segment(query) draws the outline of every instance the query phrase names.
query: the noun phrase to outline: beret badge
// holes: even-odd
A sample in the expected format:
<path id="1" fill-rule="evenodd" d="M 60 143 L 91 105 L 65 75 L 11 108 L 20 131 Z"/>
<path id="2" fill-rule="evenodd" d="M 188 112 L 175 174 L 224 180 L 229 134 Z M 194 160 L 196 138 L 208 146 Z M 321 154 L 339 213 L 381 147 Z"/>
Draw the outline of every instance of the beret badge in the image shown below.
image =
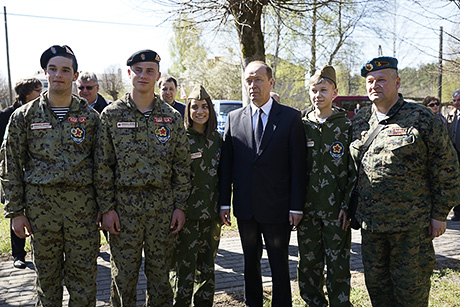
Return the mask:
<path id="1" fill-rule="evenodd" d="M 140 56 L 142 61 L 145 61 L 145 57 L 146 58 L 144 53 L 143 52 Z"/>
<path id="2" fill-rule="evenodd" d="M 368 71 L 371 71 L 373 69 L 373 65 L 369 63 L 365 65 L 365 69 Z"/>
<path id="3" fill-rule="evenodd" d="M 55 47 L 54 46 L 50 48 L 50 51 L 54 54 L 58 53 L 57 52 Z"/>

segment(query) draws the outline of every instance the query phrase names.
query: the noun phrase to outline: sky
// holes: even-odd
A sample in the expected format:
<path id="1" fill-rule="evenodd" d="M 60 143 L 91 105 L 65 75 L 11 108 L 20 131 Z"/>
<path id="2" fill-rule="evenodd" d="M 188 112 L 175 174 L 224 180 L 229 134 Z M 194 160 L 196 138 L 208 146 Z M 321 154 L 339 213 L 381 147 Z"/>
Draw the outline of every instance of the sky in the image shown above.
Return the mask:
<path id="1" fill-rule="evenodd" d="M 3 6 L 7 11 L 7 20 L 11 77 L 13 85 L 20 79 L 32 76 L 41 69 L 39 59 L 44 50 L 53 45 L 68 45 L 73 49 L 79 64 L 79 70 L 94 72 L 101 75 L 108 66 L 115 65 L 121 67 L 126 78 L 126 60 L 133 53 L 142 49 L 151 49 L 156 51 L 162 59 L 160 66 L 161 73 L 166 73 L 171 64 L 169 49 L 169 42 L 173 35 L 172 27 L 166 23 L 162 23 L 165 15 L 158 14 L 159 9 L 148 0 L 79 0 L 75 1 L 63 0 L 0 0 L 1 15 L 4 19 Z M 383 24 L 383 30 L 377 34 L 367 30 L 355 31 L 351 38 L 362 46 L 360 58 L 356 59 L 356 72 L 367 59 L 377 56 L 378 45 L 382 46 L 384 55 L 393 55 L 393 46 L 397 47 L 396 55 L 400 61 L 400 67 L 413 66 L 437 61 L 439 41 L 439 27 L 443 26 L 445 31 L 452 34 L 459 23 L 459 8 L 445 0 L 419 0 L 419 2 L 429 5 L 429 9 L 423 9 L 408 0 L 394 0 L 399 5 L 395 10 L 400 17 L 393 27 L 393 20 L 375 20 L 376 24 Z M 7 79 L 8 74 L 4 22 L 0 30 L 0 77 Z M 206 35 L 208 41 L 206 46 L 218 46 L 219 35 L 214 36 L 209 28 Z M 393 45 L 393 36 L 389 33 L 395 28 L 399 38 Z M 445 35 L 445 48 L 450 37 Z M 212 56 L 222 55 L 217 50 Z M 235 37 L 235 49 L 239 48 Z"/>
<path id="2" fill-rule="evenodd" d="M 127 69 L 126 62 L 130 55 L 141 49 L 151 49 L 157 52 L 161 58 L 160 70 L 165 71 L 171 65 L 168 48 L 169 41 L 172 36 L 172 28 L 160 24 L 162 20 L 148 12 L 143 12 L 138 9 L 132 0 L 80 0 L 76 1 L 60 0 L 0 0 L 1 7 L 2 25 L 0 32 L 0 76 L 7 79 L 7 64 L 4 19 L 4 6 L 7 11 L 7 21 L 11 78 L 13 85 L 20 79 L 30 77 L 41 69 L 39 61 L 41 54 L 52 45 L 67 45 L 71 47 L 76 56 L 80 71 L 90 71 L 98 74 L 103 73 L 106 68 L 112 65 L 118 65 L 123 70 Z"/>

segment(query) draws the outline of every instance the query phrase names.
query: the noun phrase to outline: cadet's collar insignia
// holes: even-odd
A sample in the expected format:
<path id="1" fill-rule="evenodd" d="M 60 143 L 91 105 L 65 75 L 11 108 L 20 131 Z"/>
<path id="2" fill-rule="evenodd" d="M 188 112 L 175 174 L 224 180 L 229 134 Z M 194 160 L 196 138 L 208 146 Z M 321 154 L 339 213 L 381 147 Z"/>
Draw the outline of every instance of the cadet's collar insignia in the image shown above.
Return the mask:
<path id="1" fill-rule="evenodd" d="M 406 135 L 407 133 L 407 128 L 393 128 L 388 131 L 388 136 L 395 136 Z"/>
<path id="2" fill-rule="evenodd" d="M 79 127 L 72 127 L 70 131 L 71 133 L 71 137 L 76 144 L 79 144 L 83 142 L 85 138 L 85 131 L 83 128 Z"/>
<path id="3" fill-rule="evenodd" d="M 171 135 L 170 130 L 167 126 L 163 125 L 162 125 L 155 129 L 155 134 L 157 138 L 161 143 L 165 143 L 170 139 Z"/>
<path id="4" fill-rule="evenodd" d="M 337 160 L 338 159 L 339 159 L 343 156 L 344 152 L 344 147 L 342 143 L 340 142 L 335 142 L 331 145 L 330 149 L 330 153 L 333 158 Z"/>
<path id="5" fill-rule="evenodd" d="M 221 148 L 217 149 L 215 154 L 215 158 L 218 162 L 220 161 L 221 153 L 221 149 L 219 149 Z"/>
<path id="6" fill-rule="evenodd" d="M 370 63 L 369 63 L 365 65 L 365 69 L 368 71 L 371 71 L 373 69 L 373 65 Z"/>

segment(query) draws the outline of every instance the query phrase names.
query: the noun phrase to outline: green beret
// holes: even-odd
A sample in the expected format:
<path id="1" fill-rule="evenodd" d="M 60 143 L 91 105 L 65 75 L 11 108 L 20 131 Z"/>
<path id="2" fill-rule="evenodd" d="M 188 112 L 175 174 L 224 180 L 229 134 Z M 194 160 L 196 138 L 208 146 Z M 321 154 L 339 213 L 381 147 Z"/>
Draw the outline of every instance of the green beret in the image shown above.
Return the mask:
<path id="1" fill-rule="evenodd" d="M 196 85 L 190 94 L 189 93 L 188 99 L 204 100 L 210 98 L 209 94 L 208 94 L 202 85 Z"/>
<path id="2" fill-rule="evenodd" d="M 388 68 L 392 68 L 393 69 L 398 70 L 397 66 L 398 62 L 397 58 L 385 56 L 381 56 L 379 57 L 374 58 L 363 65 L 361 69 L 361 76 L 364 77 L 370 72 Z"/>
<path id="3" fill-rule="evenodd" d="M 310 84 L 314 84 L 319 80 L 323 78 L 329 79 L 329 80 L 333 82 L 336 87 L 337 87 L 336 78 L 336 74 L 335 70 L 332 66 L 326 65 L 320 71 L 316 71 L 316 73 L 312 76 L 310 80 Z"/>
<path id="4" fill-rule="evenodd" d="M 136 63 L 141 62 L 154 62 L 159 64 L 160 60 L 161 60 L 159 55 L 154 51 L 147 49 L 143 50 L 141 50 L 136 52 L 129 57 L 127 61 L 127 66 L 131 66 Z"/>
<path id="5" fill-rule="evenodd" d="M 75 72 L 78 70 L 78 66 L 76 58 L 72 50 L 69 46 L 65 45 L 61 46 L 57 45 L 53 45 L 42 53 L 40 60 L 41 67 L 45 70 L 50 59 L 57 56 L 61 56 L 69 58 L 73 60 Z"/>

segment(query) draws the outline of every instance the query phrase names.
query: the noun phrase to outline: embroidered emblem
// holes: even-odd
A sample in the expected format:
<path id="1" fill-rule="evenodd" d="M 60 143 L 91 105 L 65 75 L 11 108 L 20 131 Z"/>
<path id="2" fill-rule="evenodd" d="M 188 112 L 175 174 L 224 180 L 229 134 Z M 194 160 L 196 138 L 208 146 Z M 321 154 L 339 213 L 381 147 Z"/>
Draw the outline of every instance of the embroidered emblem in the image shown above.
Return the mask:
<path id="1" fill-rule="evenodd" d="M 145 57 L 146 58 L 144 53 L 143 52 L 140 56 L 142 61 L 145 61 Z"/>
<path id="2" fill-rule="evenodd" d="M 169 140 L 171 136 L 170 133 L 170 129 L 164 125 L 160 125 L 155 131 L 155 134 L 157 138 L 161 143 L 165 143 Z"/>
<path id="3" fill-rule="evenodd" d="M 55 48 L 56 47 L 51 47 L 50 50 L 53 54 L 56 54 L 57 52 Z"/>
<path id="4" fill-rule="evenodd" d="M 86 123 L 86 117 L 79 117 L 78 120 L 80 123 Z"/>
<path id="5" fill-rule="evenodd" d="M 68 117 L 68 122 L 73 123 L 78 123 L 78 118 L 76 117 Z"/>
<path id="6" fill-rule="evenodd" d="M 71 130 L 71 136 L 73 140 L 76 144 L 79 144 L 83 142 L 85 138 L 85 131 L 83 128 L 79 127 L 72 127 Z"/>
<path id="7" fill-rule="evenodd" d="M 371 71 L 373 69 L 373 65 L 369 63 L 365 65 L 365 69 L 368 71 Z"/>
<path id="8" fill-rule="evenodd" d="M 337 160 L 338 159 L 342 157 L 344 153 L 344 147 L 342 143 L 340 142 L 335 142 L 331 145 L 330 149 L 330 153 L 333 158 Z"/>
<path id="9" fill-rule="evenodd" d="M 389 62 L 375 61 L 375 63 L 377 66 L 378 67 L 386 66 L 390 65 Z"/>
<path id="10" fill-rule="evenodd" d="M 220 148 L 216 150 L 215 157 L 218 162 L 220 161 L 221 154 L 221 150 Z"/>

